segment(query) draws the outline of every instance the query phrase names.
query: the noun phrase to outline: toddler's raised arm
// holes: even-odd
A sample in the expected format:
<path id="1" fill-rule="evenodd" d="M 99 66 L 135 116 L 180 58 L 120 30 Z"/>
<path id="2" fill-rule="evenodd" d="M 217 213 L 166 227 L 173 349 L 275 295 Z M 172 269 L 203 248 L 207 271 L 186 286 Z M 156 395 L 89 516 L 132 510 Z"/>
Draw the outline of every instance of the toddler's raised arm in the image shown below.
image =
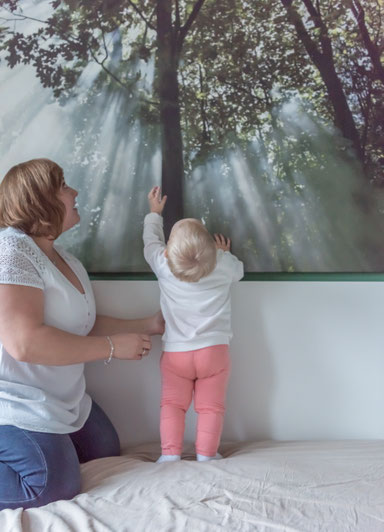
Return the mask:
<path id="1" fill-rule="evenodd" d="M 223 254 L 223 259 L 229 271 L 233 282 L 238 281 L 244 276 L 244 266 L 242 262 L 235 256 L 230 252 L 230 247 L 231 243 L 230 239 L 226 238 L 221 234 L 214 234 L 214 237 L 217 249 Z"/>
<path id="2" fill-rule="evenodd" d="M 148 194 L 148 199 L 151 213 L 147 214 L 144 220 L 143 241 L 144 239 L 144 257 L 156 275 L 156 273 L 158 260 L 166 248 L 163 227 L 163 219 L 161 215 L 168 196 L 161 197 L 161 191 L 159 187 L 153 187 Z"/>

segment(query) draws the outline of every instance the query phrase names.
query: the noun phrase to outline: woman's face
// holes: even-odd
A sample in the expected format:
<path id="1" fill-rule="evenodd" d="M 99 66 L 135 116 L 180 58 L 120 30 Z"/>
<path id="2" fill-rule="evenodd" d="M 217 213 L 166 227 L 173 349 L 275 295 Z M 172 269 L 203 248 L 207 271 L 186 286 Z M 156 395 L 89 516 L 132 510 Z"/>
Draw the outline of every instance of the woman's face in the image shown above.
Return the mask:
<path id="1" fill-rule="evenodd" d="M 74 189 L 70 187 L 63 181 L 57 198 L 61 200 L 65 207 L 65 214 L 63 224 L 62 233 L 70 229 L 80 221 L 80 217 L 76 205 L 76 199 L 78 192 Z"/>

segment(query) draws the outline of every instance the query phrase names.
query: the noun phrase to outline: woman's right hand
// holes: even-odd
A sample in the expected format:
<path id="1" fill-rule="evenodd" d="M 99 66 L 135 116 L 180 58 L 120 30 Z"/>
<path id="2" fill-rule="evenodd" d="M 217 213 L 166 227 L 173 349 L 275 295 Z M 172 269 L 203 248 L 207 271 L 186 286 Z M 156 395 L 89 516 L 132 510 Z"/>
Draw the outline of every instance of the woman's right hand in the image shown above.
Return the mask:
<path id="1" fill-rule="evenodd" d="M 119 333 L 110 336 L 114 346 L 114 358 L 125 360 L 140 360 L 143 356 L 148 355 L 149 351 L 151 348 L 151 343 L 150 336 L 145 334 L 127 333 Z"/>

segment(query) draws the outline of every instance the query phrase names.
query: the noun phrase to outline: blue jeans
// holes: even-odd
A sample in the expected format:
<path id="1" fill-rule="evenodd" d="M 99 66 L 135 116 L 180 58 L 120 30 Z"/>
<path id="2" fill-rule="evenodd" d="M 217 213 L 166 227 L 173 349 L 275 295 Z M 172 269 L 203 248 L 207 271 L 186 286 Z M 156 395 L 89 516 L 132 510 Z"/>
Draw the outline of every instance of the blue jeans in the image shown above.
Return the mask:
<path id="1" fill-rule="evenodd" d="M 120 452 L 120 445 L 118 436 L 111 422 L 101 408 L 93 401 L 90 415 L 82 429 L 74 433 L 68 434 L 56 434 L 28 431 L 9 425 L 0 426 L 0 510 L 7 509 L 38 507 L 60 499 L 70 499 L 79 493 L 81 488 L 80 463 L 86 462 L 93 459 L 111 456 L 118 456 Z"/>

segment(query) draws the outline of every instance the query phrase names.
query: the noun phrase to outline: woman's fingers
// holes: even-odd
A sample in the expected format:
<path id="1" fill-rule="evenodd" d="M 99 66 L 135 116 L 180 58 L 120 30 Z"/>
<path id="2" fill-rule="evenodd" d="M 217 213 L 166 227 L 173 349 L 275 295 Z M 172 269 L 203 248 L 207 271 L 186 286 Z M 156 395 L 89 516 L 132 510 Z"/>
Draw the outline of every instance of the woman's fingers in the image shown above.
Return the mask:
<path id="1" fill-rule="evenodd" d="M 152 345 L 150 340 L 144 340 L 142 343 L 141 350 L 144 349 L 146 349 L 148 351 L 150 350 Z"/>
<path id="2" fill-rule="evenodd" d="M 148 354 L 152 346 L 150 337 L 147 335 L 141 335 L 141 339 L 142 341 L 140 347 L 140 351 L 138 354 L 140 359 L 143 356 L 149 355 Z"/>

